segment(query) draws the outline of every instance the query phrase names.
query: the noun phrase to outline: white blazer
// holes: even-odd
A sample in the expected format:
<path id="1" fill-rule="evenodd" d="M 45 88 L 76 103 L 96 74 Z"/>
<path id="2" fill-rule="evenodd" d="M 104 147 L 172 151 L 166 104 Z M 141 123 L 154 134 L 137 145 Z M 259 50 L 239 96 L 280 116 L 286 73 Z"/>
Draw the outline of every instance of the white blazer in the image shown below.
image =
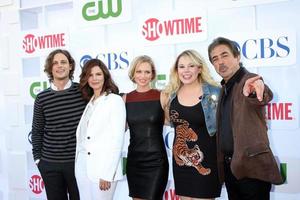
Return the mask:
<path id="1" fill-rule="evenodd" d="M 108 181 L 114 181 L 122 179 L 122 170 L 121 155 L 124 139 L 126 115 L 125 105 L 123 99 L 119 96 L 115 94 L 110 94 L 101 96 L 89 120 L 87 129 L 85 147 L 87 151 L 87 173 L 88 177 L 91 181 L 99 183 L 99 178 Z M 79 136 L 82 121 L 82 117 L 76 130 L 77 144 Z M 76 152 L 75 165 L 78 155 L 78 147 L 77 145 Z M 86 107 L 82 116 L 86 113 L 88 105 Z"/>

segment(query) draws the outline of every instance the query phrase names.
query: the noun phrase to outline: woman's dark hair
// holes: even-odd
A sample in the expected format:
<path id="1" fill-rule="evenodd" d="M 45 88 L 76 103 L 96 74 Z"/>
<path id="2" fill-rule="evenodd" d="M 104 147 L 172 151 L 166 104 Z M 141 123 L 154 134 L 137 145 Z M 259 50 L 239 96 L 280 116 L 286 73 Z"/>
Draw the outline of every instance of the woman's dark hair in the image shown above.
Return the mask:
<path id="1" fill-rule="evenodd" d="M 44 66 L 44 71 L 47 75 L 50 81 L 53 81 L 54 78 L 52 73 L 53 61 L 55 55 L 59 53 L 60 53 L 66 56 L 71 67 L 71 69 L 69 75 L 70 80 L 73 80 L 74 77 L 73 76 L 75 69 L 75 61 L 71 55 L 67 50 L 59 49 L 57 49 L 53 51 L 47 56 Z"/>
<path id="2" fill-rule="evenodd" d="M 114 82 L 111 77 L 111 75 L 107 67 L 101 60 L 97 59 L 91 59 L 85 63 L 82 69 L 82 71 L 80 75 L 80 85 L 79 87 L 85 100 L 90 100 L 94 93 L 93 89 L 89 86 L 88 81 L 91 71 L 93 67 L 97 66 L 102 70 L 104 77 L 104 81 L 101 93 L 100 94 L 106 93 L 107 96 L 110 93 L 118 94 L 119 93 L 119 89 L 118 88 Z"/>

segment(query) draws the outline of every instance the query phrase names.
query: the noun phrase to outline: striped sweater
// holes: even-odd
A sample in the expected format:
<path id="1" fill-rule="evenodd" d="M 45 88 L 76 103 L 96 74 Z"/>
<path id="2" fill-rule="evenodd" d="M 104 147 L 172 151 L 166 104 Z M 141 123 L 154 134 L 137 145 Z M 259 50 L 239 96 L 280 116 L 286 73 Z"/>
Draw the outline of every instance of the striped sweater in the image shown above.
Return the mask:
<path id="1" fill-rule="evenodd" d="M 49 88 L 38 94 L 34 104 L 34 110 L 32 126 L 32 138 L 33 154 L 34 160 L 40 159 L 51 162 L 73 162 L 75 158 L 76 144 L 76 129 L 86 104 L 82 97 L 78 88 L 79 84 L 73 82 L 70 88 L 60 91 L 56 91 Z"/>

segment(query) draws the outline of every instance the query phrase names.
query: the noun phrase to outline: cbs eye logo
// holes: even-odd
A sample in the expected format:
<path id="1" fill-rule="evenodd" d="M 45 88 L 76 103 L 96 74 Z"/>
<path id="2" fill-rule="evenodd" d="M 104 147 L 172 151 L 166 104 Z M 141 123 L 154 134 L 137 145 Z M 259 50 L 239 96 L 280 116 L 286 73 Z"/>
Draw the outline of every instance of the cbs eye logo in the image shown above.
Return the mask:
<path id="1" fill-rule="evenodd" d="M 127 51 L 122 51 L 120 52 L 101 53 L 100 53 L 93 57 L 94 56 L 88 55 L 83 55 L 80 60 L 80 66 L 82 69 L 86 62 L 94 58 L 100 60 L 106 64 L 109 70 L 118 70 L 127 69 L 129 66 L 129 56 Z"/>
<path id="2" fill-rule="evenodd" d="M 91 60 L 93 58 L 89 55 L 85 55 L 81 57 L 83 58 L 80 59 L 80 67 L 83 68 L 83 67 L 87 61 Z"/>
<path id="3" fill-rule="evenodd" d="M 28 134 L 28 137 L 27 138 L 29 143 L 32 144 L 32 131 L 31 130 Z"/>

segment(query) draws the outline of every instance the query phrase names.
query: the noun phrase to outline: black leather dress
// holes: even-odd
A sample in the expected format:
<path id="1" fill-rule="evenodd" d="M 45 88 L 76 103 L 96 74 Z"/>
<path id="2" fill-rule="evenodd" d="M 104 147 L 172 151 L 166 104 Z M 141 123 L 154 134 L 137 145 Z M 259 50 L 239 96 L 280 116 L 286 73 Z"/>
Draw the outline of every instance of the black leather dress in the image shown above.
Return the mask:
<path id="1" fill-rule="evenodd" d="M 143 93 L 135 91 L 127 94 L 126 101 L 127 122 L 130 130 L 130 143 L 128 149 L 127 165 L 126 169 L 127 173 L 127 178 L 129 189 L 129 196 L 136 198 L 149 199 L 157 200 L 162 199 L 168 180 L 168 172 L 169 168 L 167 155 L 163 139 L 163 135 L 164 113 L 160 103 L 160 92 L 153 89 Z"/>

